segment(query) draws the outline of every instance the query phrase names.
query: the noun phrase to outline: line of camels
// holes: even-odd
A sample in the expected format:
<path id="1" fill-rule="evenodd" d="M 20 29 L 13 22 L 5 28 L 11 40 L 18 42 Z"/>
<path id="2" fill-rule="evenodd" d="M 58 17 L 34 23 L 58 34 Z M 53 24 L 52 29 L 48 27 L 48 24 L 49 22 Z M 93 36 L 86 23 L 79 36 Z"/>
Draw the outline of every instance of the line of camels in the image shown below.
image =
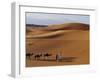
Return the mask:
<path id="1" fill-rule="evenodd" d="M 31 58 L 31 57 L 35 59 L 35 60 L 39 60 L 44 59 L 45 60 L 49 60 L 49 57 L 52 56 L 53 56 L 53 54 L 47 53 L 40 53 L 36 54 L 32 53 L 26 53 L 26 58 L 32 59 Z M 55 60 L 58 61 L 66 60 L 67 62 L 71 62 L 75 59 L 77 58 L 75 57 L 64 57 L 60 54 L 62 53 L 59 53 L 55 55 Z"/>
<path id="2" fill-rule="evenodd" d="M 43 58 L 48 57 L 52 56 L 52 54 L 48 53 L 43 54 L 41 53 L 37 54 L 31 53 L 26 53 L 26 58 L 29 58 L 30 59 L 33 55 L 35 59 L 40 59 L 38 58 L 45 57 Z"/>

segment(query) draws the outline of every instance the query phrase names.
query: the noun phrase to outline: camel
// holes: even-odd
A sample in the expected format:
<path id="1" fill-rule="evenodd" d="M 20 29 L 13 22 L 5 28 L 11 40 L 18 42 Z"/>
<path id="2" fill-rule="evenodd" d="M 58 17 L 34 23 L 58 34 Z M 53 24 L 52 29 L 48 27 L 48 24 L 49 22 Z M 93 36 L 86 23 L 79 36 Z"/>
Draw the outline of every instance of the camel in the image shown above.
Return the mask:
<path id="1" fill-rule="evenodd" d="M 52 54 L 46 53 L 43 55 L 45 59 L 45 57 L 48 58 L 50 56 L 52 56 Z"/>
<path id="2" fill-rule="evenodd" d="M 42 57 L 42 54 L 37 54 L 33 57 L 35 57 L 35 59 L 40 59 L 38 58 Z"/>
<path id="3" fill-rule="evenodd" d="M 26 53 L 26 58 L 27 56 L 30 60 L 31 56 L 33 56 L 35 54 L 33 53 Z"/>

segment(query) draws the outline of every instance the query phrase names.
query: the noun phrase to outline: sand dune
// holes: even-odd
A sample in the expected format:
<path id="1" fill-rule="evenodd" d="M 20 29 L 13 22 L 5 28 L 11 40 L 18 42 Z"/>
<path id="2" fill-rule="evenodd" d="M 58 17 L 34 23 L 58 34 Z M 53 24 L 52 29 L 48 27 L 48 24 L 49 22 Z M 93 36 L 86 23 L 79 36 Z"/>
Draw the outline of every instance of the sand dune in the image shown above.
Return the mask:
<path id="1" fill-rule="evenodd" d="M 40 28 L 36 28 L 32 27 L 34 28 L 30 27 L 28 27 L 27 26 L 26 31 L 29 35 L 26 35 L 27 38 L 49 38 L 59 36 L 67 32 L 67 33 L 70 32 L 72 30 L 75 30 L 73 31 L 78 30 L 89 30 L 89 25 L 80 23 L 66 23 L 66 24 L 52 25 L 48 25 L 48 27 L 42 27 L 44 28 L 38 27 Z M 37 31 L 37 29 L 38 29 L 38 30 Z M 67 30 L 67 31 L 66 32 L 66 30 Z M 69 31 L 69 30 L 70 30 L 70 31 Z"/>
<path id="2" fill-rule="evenodd" d="M 54 30 L 52 31 L 57 30 L 89 30 L 89 25 L 88 24 L 78 23 L 66 23 L 62 24 L 54 25 L 49 25 L 47 28 L 47 30 Z"/>
<path id="3" fill-rule="evenodd" d="M 29 52 L 38 53 L 42 52 L 43 53 L 47 52 L 53 54 L 53 58 L 57 53 L 61 52 L 63 54 L 61 55 L 65 57 L 72 56 L 77 57 L 77 60 L 73 62 L 69 63 L 65 62 L 59 63 L 62 64 L 88 64 L 89 62 L 89 25 L 80 23 L 65 23 L 67 24 L 52 25 L 48 25 L 48 27 L 30 27 L 30 26 L 26 28 L 27 32 L 26 30 L 26 52 L 29 53 Z M 26 61 L 26 66 L 30 67 L 32 66 L 42 66 L 59 65 L 59 64 L 55 62 L 51 63 L 49 62 L 45 62 L 45 64 L 41 64 L 44 62 L 41 63 L 40 61 L 38 65 L 36 65 L 34 61 L 31 62 L 27 61 Z"/>
<path id="4" fill-rule="evenodd" d="M 89 38 L 89 31 L 75 30 L 66 30 L 68 31 L 64 30 L 58 30 L 60 31 L 55 31 L 41 34 L 35 35 L 28 35 L 26 36 L 28 40 L 29 39 L 54 39 L 67 40 L 88 40 Z"/>
<path id="5" fill-rule="evenodd" d="M 31 35 L 27 36 L 27 38 L 50 38 L 54 37 L 59 36 L 65 32 L 66 31 L 63 31 L 59 30 L 61 31 L 50 32 L 42 34 L 36 35 L 32 36 L 34 35 L 29 36 Z"/>

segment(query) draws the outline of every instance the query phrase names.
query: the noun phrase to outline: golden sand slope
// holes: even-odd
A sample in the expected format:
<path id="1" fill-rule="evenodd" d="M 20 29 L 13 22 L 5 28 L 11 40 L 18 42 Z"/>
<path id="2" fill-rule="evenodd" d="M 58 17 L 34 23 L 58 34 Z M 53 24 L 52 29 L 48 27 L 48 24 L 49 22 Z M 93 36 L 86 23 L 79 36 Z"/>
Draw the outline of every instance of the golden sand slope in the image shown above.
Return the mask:
<path id="1" fill-rule="evenodd" d="M 53 25 L 47 25 L 49 26 L 44 28 L 44 27 L 41 28 L 40 26 L 39 28 L 33 27 L 34 28 L 30 27 L 27 27 L 26 31 L 27 33 L 26 37 L 29 38 L 50 38 L 62 35 L 66 34 L 67 31 L 67 33 L 75 30 L 84 30 L 82 31 L 87 30 L 89 30 L 89 25 L 85 24 L 77 23 L 69 23 L 65 24 Z"/>
<path id="2" fill-rule="evenodd" d="M 27 52 L 32 52 L 36 54 L 36 53 L 43 52 L 41 53 L 47 52 L 53 54 L 54 57 L 57 53 L 61 52 L 62 56 L 67 57 L 73 56 L 78 58 L 77 59 L 75 62 L 68 63 L 71 64 L 88 64 L 89 62 L 89 31 L 88 29 L 89 25 L 87 25 L 79 23 L 78 24 L 72 23 L 73 24 L 69 23 L 71 24 L 66 24 L 65 26 L 65 23 L 62 27 L 61 25 L 57 27 L 55 24 L 54 27 L 50 25 L 50 26 L 43 28 L 33 28 L 35 27 L 31 28 L 29 27 L 26 29 L 30 29 L 28 33 L 26 33 L 26 52 L 29 53 Z M 46 63 L 42 65 L 42 63 L 41 63 L 38 65 L 37 66 L 41 66 L 41 65 L 43 66 L 54 65 L 58 65 L 60 64 L 52 63 L 54 64 L 50 63 L 46 62 L 48 63 Z M 29 67 L 30 65 L 32 66 L 36 66 L 33 61 L 33 63 L 27 62 L 26 65 L 27 66 Z M 61 63 L 65 64 L 69 64 L 67 63 L 63 62 Z"/>

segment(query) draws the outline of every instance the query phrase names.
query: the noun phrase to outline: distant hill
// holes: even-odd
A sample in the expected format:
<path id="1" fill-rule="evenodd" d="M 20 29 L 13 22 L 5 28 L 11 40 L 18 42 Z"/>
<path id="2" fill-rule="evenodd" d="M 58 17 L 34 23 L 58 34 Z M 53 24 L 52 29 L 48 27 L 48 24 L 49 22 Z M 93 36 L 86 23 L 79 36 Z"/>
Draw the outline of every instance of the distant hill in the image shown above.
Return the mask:
<path id="1" fill-rule="evenodd" d="M 26 26 L 33 27 L 47 27 L 47 25 L 43 25 L 31 24 L 26 24 Z"/>
<path id="2" fill-rule="evenodd" d="M 43 28 L 47 30 L 60 30 L 58 29 L 63 30 L 63 29 L 72 30 L 89 30 L 89 24 L 79 23 L 63 23 L 65 24 L 61 24 L 47 25 L 42 25 L 30 24 L 26 24 L 27 27 L 32 27 L 37 28 L 35 27 L 39 28 Z"/>
<path id="3" fill-rule="evenodd" d="M 78 23 L 65 23 L 63 24 L 51 25 L 48 26 L 48 30 L 89 30 L 89 25 L 88 24 Z"/>

